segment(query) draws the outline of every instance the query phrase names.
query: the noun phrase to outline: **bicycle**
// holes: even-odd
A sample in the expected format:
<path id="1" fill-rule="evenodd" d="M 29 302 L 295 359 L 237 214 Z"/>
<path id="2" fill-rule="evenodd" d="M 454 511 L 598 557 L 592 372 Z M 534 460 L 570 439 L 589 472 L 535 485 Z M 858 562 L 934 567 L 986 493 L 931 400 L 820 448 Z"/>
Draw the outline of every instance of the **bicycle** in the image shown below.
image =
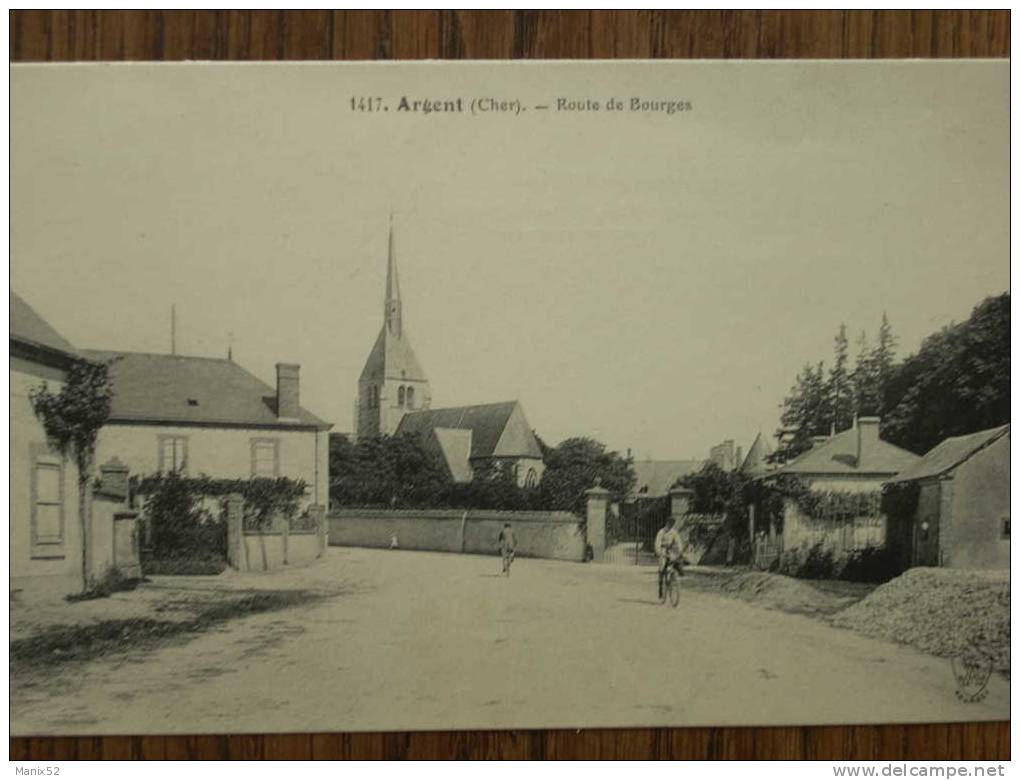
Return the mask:
<path id="1" fill-rule="evenodd" d="M 664 604 L 668 602 L 674 608 L 678 606 L 680 598 L 680 589 L 679 578 L 682 576 L 677 562 L 670 562 L 661 576 L 663 581 L 660 593 L 660 602 Z"/>
<path id="2" fill-rule="evenodd" d="M 507 550 L 502 552 L 503 572 L 504 576 L 509 577 L 510 575 L 510 568 L 515 556 L 514 550 Z"/>

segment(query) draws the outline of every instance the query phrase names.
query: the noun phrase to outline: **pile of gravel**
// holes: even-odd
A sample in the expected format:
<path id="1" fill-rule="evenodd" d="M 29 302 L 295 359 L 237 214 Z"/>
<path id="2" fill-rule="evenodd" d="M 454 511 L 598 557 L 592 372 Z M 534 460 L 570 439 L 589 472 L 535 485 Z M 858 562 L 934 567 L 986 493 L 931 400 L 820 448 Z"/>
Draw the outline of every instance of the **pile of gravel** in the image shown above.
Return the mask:
<path id="1" fill-rule="evenodd" d="M 790 612 L 812 615 L 820 615 L 829 614 L 844 608 L 855 599 L 821 590 L 808 582 L 781 575 L 764 572 L 748 572 L 727 580 L 719 586 L 719 590 L 726 594 L 754 602 L 758 605 Z"/>
<path id="2" fill-rule="evenodd" d="M 831 624 L 912 646 L 927 653 L 943 657 L 957 657 L 977 652 L 991 657 L 996 670 L 1007 673 L 1010 669 L 1010 596 L 1008 572 L 984 572 L 929 568 L 914 568 L 878 588 L 866 598 L 833 616 Z"/>

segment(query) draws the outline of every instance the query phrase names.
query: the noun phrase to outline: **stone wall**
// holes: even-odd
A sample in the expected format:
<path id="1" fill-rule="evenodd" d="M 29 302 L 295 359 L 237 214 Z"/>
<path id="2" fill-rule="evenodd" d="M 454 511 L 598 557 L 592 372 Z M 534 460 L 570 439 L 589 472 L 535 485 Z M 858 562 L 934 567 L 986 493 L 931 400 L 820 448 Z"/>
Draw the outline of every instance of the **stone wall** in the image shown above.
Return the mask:
<path id="1" fill-rule="evenodd" d="M 498 546 L 498 537 L 504 523 L 510 522 L 517 538 L 517 552 L 518 556 L 574 561 L 584 561 L 586 541 L 582 523 L 578 517 L 566 512 L 512 512 L 481 510 L 412 510 L 338 509 L 329 514 L 329 544 L 339 546 L 390 548 L 393 544 L 402 549 L 481 554 L 496 554 Z"/>

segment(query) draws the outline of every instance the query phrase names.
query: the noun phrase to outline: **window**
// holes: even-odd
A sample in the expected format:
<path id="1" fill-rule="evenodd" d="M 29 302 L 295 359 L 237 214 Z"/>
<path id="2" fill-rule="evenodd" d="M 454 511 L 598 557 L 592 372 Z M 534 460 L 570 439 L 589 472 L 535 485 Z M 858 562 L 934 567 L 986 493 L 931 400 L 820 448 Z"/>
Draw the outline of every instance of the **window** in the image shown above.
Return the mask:
<path id="1" fill-rule="evenodd" d="M 1001 517 L 1000 536 L 1001 540 L 1009 540 L 1011 531 L 1011 522 L 1009 517 Z"/>
<path id="2" fill-rule="evenodd" d="M 278 441 L 274 439 L 266 439 L 252 439 L 251 444 L 251 456 L 252 466 L 251 471 L 252 477 L 264 477 L 275 478 L 279 475 Z"/>
<path id="3" fill-rule="evenodd" d="M 414 409 L 414 389 L 412 386 L 408 386 L 406 390 L 406 406 L 410 409 Z"/>
<path id="4" fill-rule="evenodd" d="M 401 385 L 398 390 L 398 406 L 403 407 L 405 403 L 405 386 Z"/>
<path id="5" fill-rule="evenodd" d="M 536 469 L 530 468 L 527 473 L 525 481 L 525 488 L 533 488 L 537 486 L 538 482 L 538 477 Z"/>
<path id="6" fill-rule="evenodd" d="M 166 435 L 158 437 L 159 445 L 159 456 L 158 460 L 160 472 L 174 472 L 187 473 L 188 442 L 187 437 Z"/>
<path id="7" fill-rule="evenodd" d="M 31 513 L 31 557 L 64 557 L 64 479 L 63 460 L 43 446 L 37 446 L 33 451 L 31 485 L 32 502 Z"/>
<path id="8" fill-rule="evenodd" d="M 371 385 L 368 389 L 368 408 L 378 408 L 380 400 L 379 387 L 375 385 Z"/>

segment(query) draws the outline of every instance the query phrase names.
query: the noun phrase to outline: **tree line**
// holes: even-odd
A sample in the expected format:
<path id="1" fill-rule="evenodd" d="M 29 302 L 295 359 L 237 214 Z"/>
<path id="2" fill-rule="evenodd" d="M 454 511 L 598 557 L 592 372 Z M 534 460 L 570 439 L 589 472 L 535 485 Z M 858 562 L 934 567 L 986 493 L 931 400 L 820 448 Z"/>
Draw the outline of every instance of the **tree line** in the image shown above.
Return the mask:
<path id="1" fill-rule="evenodd" d="M 468 483 L 453 482 L 438 454 L 426 448 L 416 433 L 397 436 L 381 436 L 353 441 L 342 435 L 330 437 L 330 502 L 339 506 L 409 508 L 459 508 L 585 512 L 585 492 L 599 480 L 618 502 L 633 489 L 635 478 L 631 459 L 608 449 L 601 442 L 585 437 L 570 438 L 551 448 L 539 439 L 545 465 L 544 473 L 537 487 L 518 486 L 512 470 L 495 461 L 485 461 L 474 464 L 474 478 Z"/>
<path id="2" fill-rule="evenodd" d="M 1010 298 L 1009 292 L 982 300 L 965 322 L 951 324 L 924 339 L 918 351 L 897 363 L 895 352 L 897 341 L 888 318 L 884 313 L 873 344 L 863 330 L 858 337 L 853 361 L 845 323 L 838 326 L 830 366 L 823 361 L 808 363 L 801 369 L 784 401 L 776 438 L 779 444 L 771 459 L 783 463 L 809 448 L 813 436 L 836 434 L 851 427 L 856 416 L 876 415 L 882 417 L 881 434 L 884 439 L 921 455 L 946 438 L 1000 425 L 1009 421 L 1009 340 Z"/>

